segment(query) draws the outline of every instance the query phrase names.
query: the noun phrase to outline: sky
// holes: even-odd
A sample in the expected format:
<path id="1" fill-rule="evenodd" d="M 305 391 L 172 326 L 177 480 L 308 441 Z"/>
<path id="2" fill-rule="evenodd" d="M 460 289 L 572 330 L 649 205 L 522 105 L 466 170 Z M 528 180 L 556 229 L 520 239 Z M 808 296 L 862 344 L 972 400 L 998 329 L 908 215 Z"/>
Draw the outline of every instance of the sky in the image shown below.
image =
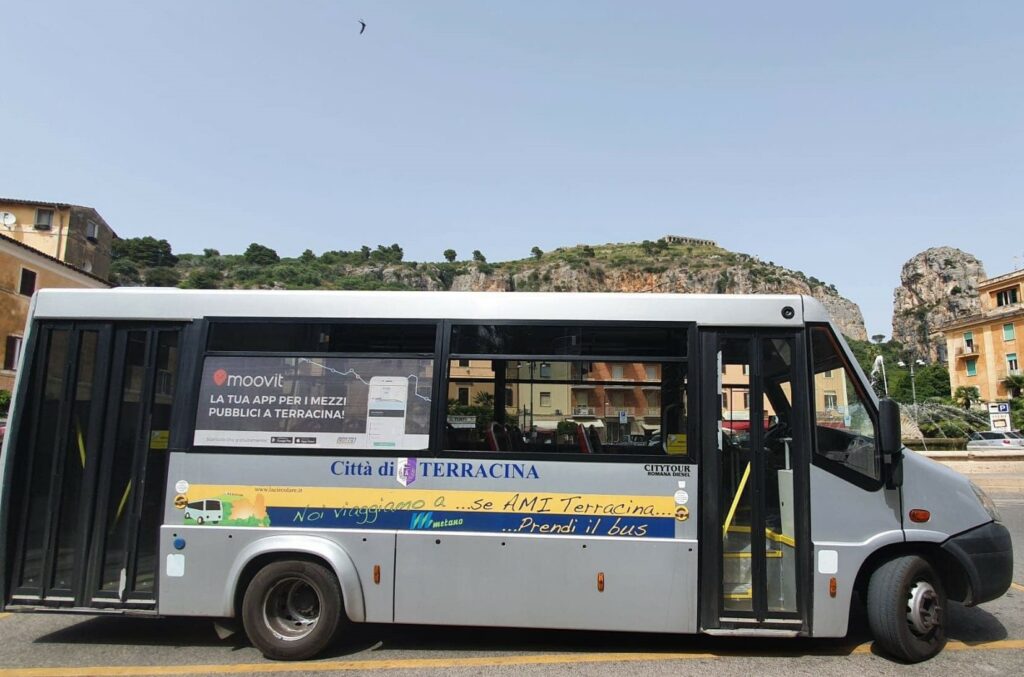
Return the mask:
<path id="1" fill-rule="evenodd" d="M 148 235 L 169 240 L 176 252 L 239 253 L 255 240 L 285 255 L 400 243 L 408 260 L 438 260 L 449 246 L 465 257 L 478 248 L 492 261 L 525 258 L 531 249 L 654 239 L 669 233 L 704 238 L 825 280 L 862 307 L 870 333 L 890 333 L 892 297 L 904 261 L 930 246 L 949 245 L 979 256 L 991 276 L 1024 266 L 1024 2 L 1002 2 L 760 2 L 403 2 L 285 1 L 3 2 L 0 9 L 0 196 L 93 205 L 122 238 Z"/>

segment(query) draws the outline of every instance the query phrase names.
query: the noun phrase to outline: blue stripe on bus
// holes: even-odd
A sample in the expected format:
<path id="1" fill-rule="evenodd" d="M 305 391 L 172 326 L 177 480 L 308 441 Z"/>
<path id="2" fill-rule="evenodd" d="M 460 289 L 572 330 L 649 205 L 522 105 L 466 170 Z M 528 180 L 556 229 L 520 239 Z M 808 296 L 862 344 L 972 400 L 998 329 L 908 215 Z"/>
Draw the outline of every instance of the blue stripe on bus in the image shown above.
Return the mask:
<path id="1" fill-rule="evenodd" d="M 349 508 L 289 508 L 267 507 L 271 526 L 303 528 L 344 528 L 422 531 L 464 531 L 494 533 L 550 534 L 597 536 L 628 536 L 658 538 L 673 538 L 675 534 L 675 519 L 666 517 L 577 516 L 546 514 L 458 512 L 450 511 L 367 511 Z"/>

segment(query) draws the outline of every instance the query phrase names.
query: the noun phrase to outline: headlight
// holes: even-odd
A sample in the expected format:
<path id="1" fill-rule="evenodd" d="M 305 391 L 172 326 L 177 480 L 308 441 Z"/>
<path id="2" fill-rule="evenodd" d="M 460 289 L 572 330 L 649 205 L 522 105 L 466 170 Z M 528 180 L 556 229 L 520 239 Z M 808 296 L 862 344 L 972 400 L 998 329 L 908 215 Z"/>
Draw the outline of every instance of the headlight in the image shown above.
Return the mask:
<path id="1" fill-rule="evenodd" d="M 1001 518 L 995 505 L 991 498 L 977 485 L 972 480 L 969 484 L 983 507 L 994 521 L 1001 521 Z"/>

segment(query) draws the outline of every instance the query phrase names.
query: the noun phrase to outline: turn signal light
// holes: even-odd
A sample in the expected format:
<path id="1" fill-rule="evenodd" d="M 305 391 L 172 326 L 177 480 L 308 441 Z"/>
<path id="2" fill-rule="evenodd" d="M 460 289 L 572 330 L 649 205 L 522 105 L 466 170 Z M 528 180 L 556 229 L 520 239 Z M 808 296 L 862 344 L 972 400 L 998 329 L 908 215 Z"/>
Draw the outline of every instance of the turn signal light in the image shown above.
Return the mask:
<path id="1" fill-rule="evenodd" d="M 930 511 L 923 509 L 911 509 L 909 512 L 909 516 L 910 520 L 916 523 L 924 523 L 929 521 L 930 517 Z"/>
<path id="2" fill-rule="evenodd" d="M 829 593 L 830 597 L 835 598 L 837 594 L 837 580 L 835 577 L 831 577 L 829 581 Z"/>
<path id="3" fill-rule="evenodd" d="M 597 575 L 597 588 L 599 592 L 603 592 L 605 587 L 605 577 L 603 572 L 599 572 Z"/>
<path id="4" fill-rule="evenodd" d="M 374 565 L 373 572 L 373 579 L 374 583 L 379 585 L 381 577 L 380 564 Z"/>

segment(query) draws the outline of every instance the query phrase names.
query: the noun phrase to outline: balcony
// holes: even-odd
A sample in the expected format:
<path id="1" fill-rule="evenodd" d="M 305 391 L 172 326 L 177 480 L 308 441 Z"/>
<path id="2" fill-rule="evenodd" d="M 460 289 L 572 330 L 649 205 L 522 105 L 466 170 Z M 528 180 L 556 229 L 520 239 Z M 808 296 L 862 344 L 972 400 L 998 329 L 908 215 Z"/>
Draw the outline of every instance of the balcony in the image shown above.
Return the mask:
<path id="1" fill-rule="evenodd" d="M 645 415 L 647 417 L 661 417 L 661 407 L 647 407 Z"/>
<path id="2" fill-rule="evenodd" d="M 572 416 L 596 416 L 601 415 L 597 412 L 602 408 L 590 406 L 574 406 L 572 410 Z"/>
<path id="3" fill-rule="evenodd" d="M 635 416 L 636 412 L 636 407 L 628 406 L 606 405 L 604 408 L 604 417 L 609 418 L 613 418 L 618 417 L 619 412 L 625 412 L 627 416 Z"/>
<path id="4" fill-rule="evenodd" d="M 979 353 L 977 344 L 972 342 L 973 343 L 963 343 L 956 347 L 956 357 L 961 358 L 976 357 Z"/>

